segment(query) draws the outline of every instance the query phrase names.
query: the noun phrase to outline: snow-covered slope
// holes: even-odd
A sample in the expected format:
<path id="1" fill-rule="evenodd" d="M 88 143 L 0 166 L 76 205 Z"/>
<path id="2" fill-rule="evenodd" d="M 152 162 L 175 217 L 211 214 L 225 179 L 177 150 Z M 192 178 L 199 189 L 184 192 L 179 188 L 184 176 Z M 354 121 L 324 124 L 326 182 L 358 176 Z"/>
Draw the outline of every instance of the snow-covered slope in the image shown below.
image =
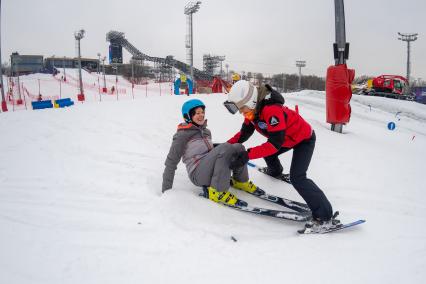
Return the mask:
<path id="1" fill-rule="evenodd" d="M 426 276 L 426 230 L 423 225 L 426 214 L 426 198 L 423 173 L 426 154 L 426 106 L 410 102 L 355 96 L 352 100 L 352 117 L 343 134 L 332 133 L 325 121 L 324 93 L 311 91 L 285 94 L 287 106 L 294 107 L 297 103 L 300 112 L 313 126 L 317 135 L 317 144 L 308 174 L 325 192 L 344 222 L 362 218 L 368 221 L 357 228 L 327 235 L 298 236 L 295 232 L 304 224 L 250 215 L 220 206 L 197 196 L 200 189 L 191 184 L 181 163 L 178 168 L 173 189 L 161 196 L 163 164 L 177 125 L 181 120 L 179 109 L 188 96 L 161 95 L 153 90 L 147 98 L 143 93 L 115 100 L 94 100 L 65 109 L 0 113 L 0 283 L 312 283 L 421 283 Z M 224 142 L 239 129 L 242 117 L 230 115 L 222 105 L 224 94 L 206 95 L 193 95 L 207 104 L 206 115 L 215 142 Z M 250 170 L 251 178 L 258 186 L 278 195 L 301 200 L 291 186 Z M 279 208 L 237 191 L 239 197 L 255 205 Z M 252 146 L 265 140 L 256 133 L 246 146 Z M 284 166 L 288 170 L 291 153 L 280 156 Z M 397 126 L 394 131 L 387 130 L 387 124 L 393 120 Z"/>

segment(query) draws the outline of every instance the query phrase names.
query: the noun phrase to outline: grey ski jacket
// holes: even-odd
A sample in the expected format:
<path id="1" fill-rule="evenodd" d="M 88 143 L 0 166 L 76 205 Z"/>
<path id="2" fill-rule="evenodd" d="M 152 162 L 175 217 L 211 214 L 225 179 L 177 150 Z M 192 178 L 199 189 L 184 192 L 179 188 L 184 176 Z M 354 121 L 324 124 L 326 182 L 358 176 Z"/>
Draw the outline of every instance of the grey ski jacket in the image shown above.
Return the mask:
<path id="1" fill-rule="evenodd" d="M 165 162 L 165 169 L 163 175 L 162 192 L 172 188 L 175 172 L 177 166 L 181 159 L 185 165 L 189 176 L 190 176 L 198 164 L 200 159 L 204 157 L 213 147 L 212 138 L 210 130 L 206 128 L 207 126 L 207 119 L 203 125 L 199 126 L 189 123 L 179 123 L 177 132 L 174 134 L 172 144 L 171 146 Z"/>

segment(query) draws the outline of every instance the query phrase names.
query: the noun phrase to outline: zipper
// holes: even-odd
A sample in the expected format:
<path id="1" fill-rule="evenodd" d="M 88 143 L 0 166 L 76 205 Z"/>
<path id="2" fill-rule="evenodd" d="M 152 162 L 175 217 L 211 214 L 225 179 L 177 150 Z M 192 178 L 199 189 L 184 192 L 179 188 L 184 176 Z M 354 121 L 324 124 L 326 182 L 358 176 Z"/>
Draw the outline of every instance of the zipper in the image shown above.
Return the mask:
<path id="1" fill-rule="evenodd" d="M 204 142 L 207 147 L 207 148 L 209 152 L 212 148 L 213 149 L 208 142 L 206 138 L 205 140 L 204 133 L 203 129 L 200 129 L 201 133 L 201 136 Z"/>

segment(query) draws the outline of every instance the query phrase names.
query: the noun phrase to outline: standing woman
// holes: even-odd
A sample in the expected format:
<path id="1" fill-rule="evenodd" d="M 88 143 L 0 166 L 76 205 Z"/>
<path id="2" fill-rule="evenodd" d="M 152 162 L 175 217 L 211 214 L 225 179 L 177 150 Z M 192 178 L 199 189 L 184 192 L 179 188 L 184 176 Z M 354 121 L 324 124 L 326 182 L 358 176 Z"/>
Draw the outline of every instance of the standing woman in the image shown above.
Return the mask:
<path id="1" fill-rule="evenodd" d="M 331 204 L 323 192 L 311 179 L 307 178 L 307 171 L 314 151 L 316 138 L 314 130 L 298 113 L 284 106 L 284 99 L 281 94 L 274 90 L 268 85 L 262 86 L 258 89 L 251 83 L 242 79 L 234 84 L 228 95 L 228 100 L 223 104 L 233 114 L 239 112 L 245 117 L 240 131 L 226 142 L 231 143 L 243 143 L 248 140 L 255 130 L 267 138 L 265 143 L 239 152 L 238 156 L 241 161 L 246 162 L 253 159 L 264 158 L 267 165 L 267 173 L 272 176 L 280 176 L 283 170 L 279 159 L 279 155 L 293 149 L 293 155 L 290 170 L 290 179 L 292 184 L 308 205 L 312 212 L 313 218 L 305 227 L 319 230 L 323 227 L 330 227 L 338 225 L 339 221 L 333 218 L 333 212 Z"/>

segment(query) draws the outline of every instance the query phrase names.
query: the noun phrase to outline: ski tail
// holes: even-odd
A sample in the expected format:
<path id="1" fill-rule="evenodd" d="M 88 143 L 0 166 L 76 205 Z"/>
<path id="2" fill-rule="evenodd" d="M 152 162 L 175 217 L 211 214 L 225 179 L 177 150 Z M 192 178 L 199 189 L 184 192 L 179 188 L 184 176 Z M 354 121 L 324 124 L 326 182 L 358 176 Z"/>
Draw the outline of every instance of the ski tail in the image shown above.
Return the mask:
<path id="1" fill-rule="evenodd" d="M 251 194 L 261 199 L 280 205 L 298 212 L 309 212 L 311 211 L 308 205 L 307 204 L 288 199 L 270 194 L 266 192 L 262 189 L 261 188 L 257 188 L 257 190 Z"/>
<path id="2" fill-rule="evenodd" d="M 360 219 L 353 222 L 343 224 L 341 223 L 336 226 L 331 227 L 329 228 L 325 228 L 318 230 L 312 231 L 305 228 L 297 231 L 300 234 L 323 234 L 330 233 L 346 229 L 362 224 L 366 222 L 366 220 L 362 219 Z"/>
<path id="3" fill-rule="evenodd" d="M 267 173 L 266 167 L 261 167 L 251 162 L 248 162 L 247 165 L 258 170 L 258 171 L 276 179 L 283 181 L 287 183 L 291 184 L 290 175 L 288 174 L 281 174 L 278 176 L 272 176 Z"/>

